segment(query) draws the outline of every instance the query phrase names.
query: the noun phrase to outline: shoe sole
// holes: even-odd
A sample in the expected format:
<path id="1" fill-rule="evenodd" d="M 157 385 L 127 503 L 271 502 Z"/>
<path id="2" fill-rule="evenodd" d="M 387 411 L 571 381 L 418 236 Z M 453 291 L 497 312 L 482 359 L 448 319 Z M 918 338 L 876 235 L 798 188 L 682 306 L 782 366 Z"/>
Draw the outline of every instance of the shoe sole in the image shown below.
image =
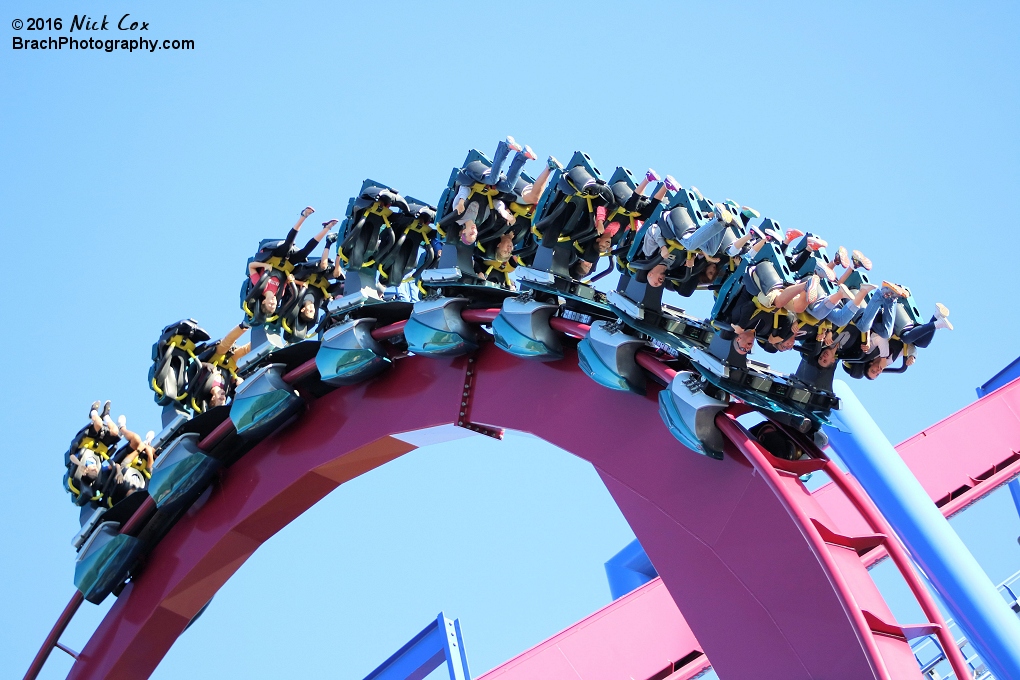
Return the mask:
<path id="1" fill-rule="evenodd" d="M 948 317 L 950 313 L 949 309 L 940 303 L 936 303 L 936 308 L 939 316 L 943 318 Z"/>
<path id="2" fill-rule="evenodd" d="M 862 267 L 867 270 L 870 271 L 872 267 L 872 263 L 870 259 L 863 255 L 862 251 L 854 250 L 853 253 L 853 261 L 856 266 Z"/>

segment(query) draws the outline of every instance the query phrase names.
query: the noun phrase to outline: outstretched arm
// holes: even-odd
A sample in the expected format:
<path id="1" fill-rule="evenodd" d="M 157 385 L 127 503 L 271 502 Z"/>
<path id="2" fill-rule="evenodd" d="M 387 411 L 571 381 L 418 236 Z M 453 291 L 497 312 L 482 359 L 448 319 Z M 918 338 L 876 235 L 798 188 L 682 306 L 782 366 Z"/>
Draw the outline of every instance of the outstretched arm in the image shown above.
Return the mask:
<path id="1" fill-rule="evenodd" d="M 272 271 L 272 266 L 266 263 L 253 261 L 248 264 L 249 277 L 250 276 L 256 273 L 262 274 L 266 271 Z"/>
<path id="2" fill-rule="evenodd" d="M 216 355 L 224 355 L 228 352 L 234 344 L 244 333 L 247 329 L 247 325 L 240 324 L 229 331 L 227 335 L 222 339 L 219 342 L 216 347 Z"/>

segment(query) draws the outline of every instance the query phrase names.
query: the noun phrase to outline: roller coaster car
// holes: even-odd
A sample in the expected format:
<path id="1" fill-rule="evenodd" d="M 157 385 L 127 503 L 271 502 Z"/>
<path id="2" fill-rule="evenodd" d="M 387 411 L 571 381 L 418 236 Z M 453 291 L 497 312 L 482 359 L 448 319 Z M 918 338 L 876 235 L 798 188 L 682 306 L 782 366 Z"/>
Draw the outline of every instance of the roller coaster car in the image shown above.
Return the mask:
<path id="1" fill-rule="evenodd" d="M 455 356 L 469 353 L 478 349 L 480 336 L 475 328 L 463 320 L 462 311 L 474 302 L 466 297 L 452 297 L 430 296 L 414 305 L 413 311 L 404 328 L 404 335 L 411 353 L 429 356 Z"/>
<path id="2" fill-rule="evenodd" d="M 729 406 L 730 396 L 726 391 L 718 388 L 695 371 L 678 372 L 666 389 L 659 392 L 659 407 L 660 415 L 673 436 L 691 450 L 716 459 L 722 459 L 725 439 L 715 424 L 715 417 Z"/>
<path id="3" fill-rule="evenodd" d="M 227 440 L 218 445 L 214 453 L 198 450 L 198 442 L 218 427 L 229 418 L 230 405 L 222 405 L 197 415 L 192 419 L 166 428 L 155 437 L 153 444 L 158 451 L 149 480 L 148 493 L 155 501 L 158 509 L 165 512 L 175 512 L 190 505 L 203 491 L 217 470 L 233 461 L 242 451 L 235 436 L 234 441 Z"/>
<path id="4" fill-rule="evenodd" d="M 544 192 L 533 217 L 533 234 L 546 243 L 537 246 L 531 266 L 517 268 L 518 281 L 523 288 L 533 290 L 537 301 L 552 302 L 558 297 L 564 298 L 566 311 L 594 319 L 613 321 L 616 316 L 605 295 L 593 286 L 572 277 L 570 270 L 572 264 L 584 249 L 580 244 L 594 239 L 597 235 L 592 224 L 597 205 L 605 206 L 612 212 L 614 194 L 598 169 L 587 154 L 577 150 L 563 169 L 555 171 L 550 179 L 550 188 Z M 625 236 L 622 228 L 614 238 L 617 242 Z M 549 245 L 554 234 L 555 245 Z"/>
<path id="5" fill-rule="evenodd" d="M 547 360 L 562 359 L 563 349 L 559 335 L 550 325 L 550 320 L 559 310 L 559 304 L 535 300 L 530 290 L 519 296 L 506 298 L 498 315 L 493 322 L 492 327 L 495 343 L 504 350 L 519 357 Z"/>
<path id="6" fill-rule="evenodd" d="M 517 271 L 518 281 L 523 289 L 533 291 L 535 299 L 551 302 L 559 297 L 564 299 L 566 309 L 589 317 L 612 321 L 616 316 L 605 293 L 591 285 L 570 277 L 558 275 L 528 267 L 519 267 Z"/>
<path id="7" fill-rule="evenodd" d="M 99 604 L 124 581 L 130 568 L 135 562 L 144 548 L 144 542 L 135 537 L 120 533 L 120 528 L 138 509 L 148 496 L 144 493 L 134 493 L 110 509 L 98 508 L 73 541 L 78 552 L 75 564 L 74 582 L 76 587 L 90 603 Z"/>
<path id="8" fill-rule="evenodd" d="M 254 320 L 258 314 L 258 306 L 255 302 L 256 296 L 261 295 L 258 291 L 266 287 L 269 283 L 270 279 L 274 279 L 278 285 L 278 297 L 282 298 L 286 283 L 286 278 L 293 270 L 294 265 L 285 258 L 274 256 L 273 251 L 284 243 L 284 239 L 264 239 L 260 242 L 256 253 L 246 261 L 243 279 L 239 294 L 240 306 L 249 322 Z M 272 271 L 264 273 L 257 283 L 253 283 L 250 274 L 249 265 L 256 262 L 265 263 L 273 267 Z M 265 322 L 272 323 L 278 319 L 273 314 Z"/>
<path id="9" fill-rule="evenodd" d="M 638 275 L 629 277 L 623 290 L 609 291 L 608 301 L 617 314 L 627 325 L 687 356 L 695 349 L 708 347 L 714 336 L 714 330 L 707 322 L 687 314 L 683 309 L 662 303 L 662 296 L 666 286 L 655 287 L 648 284 L 646 278 L 647 265 L 656 260 L 645 263 L 635 262 L 630 265 L 632 271 L 636 271 Z M 639 233 L 637 238 L 643 238 L 647 223 Z M 631 258 L 636 251 L 636 245 L 631 250 Z"/>
<path id="10" fill-rule="evenodd" d="M 436 208 L 425 202 L 409 196 L 406 199 L 409 210 L 407 214 L 398 214 L 393 217 L 393 241 L 377 257 L 380 276 L 388 286 L 399 286 L 406 280 L 420 279 L 421 273 L 433 265 L 436 255 L 431 244 L 431 239 L 435 233 Z M 419 263 L 418 250 L 425 250 Z"/>
<path id="11" fill-rule="evenodd" d="M 286 364 L 270 363 L 259 368 L 238 387 L 230 407 L 230 417 L 239 436 L 250 440 L 263 438 L 285 425 L 297 415 L 304 405 L 304 399 L 281 378 L 286 372 Z"/>
<path id="12" fill-rule="evenodd" d="M 760 410 L 770 413 L 771 417 L 802 432 L 811 432 L 828 423 L 828 415 L 832 409 L 839 409 L 839 400 L 833 393 L 815 388 L 794 377 L 779 373 L 767 365 L 743 357 L 744 361 L 742 366 L 735 362 L 722 362 L 708 351 L 697 350 L 692 353 L 691 360 L 697 371 L 710 383 Z M 721 332 L 719 341 L 730 343 Z"/>
<path id="13" fill-rule="evenodd" d="M 479 302 L 487 301 L 498 306 L 508 297 L 516 295 L 516 291 L 499 283 L 487 280 L 485 276 L 476 273 L 476 256 L 479 252 L 477 244 L 466 244 L 458 240 L 444 243 L 437 268 L 422 270 L 421 285 L 432 294 L 440 295 L 447 292 L 465 289 L 464 293 Z"/>
<path id="14" fill-rule="evenodd" d="M 646 387 L 646 380 L 644 372 L 636 362 L 636 353 L 648 345 L 646 340 L 626 332 L 622 324 L 618 321 L 608 322 L 601 319 L 592 323 L 589 333 L 578 345 L 578 364 L 582 371 L 599 384 L 614 390 L 628 391 L 644 395 Z"/>
<path id="15" fill-rule="evenodd" d="M 800 362 L 794 376 L 797 380 L 818 390 L 830 393 L 834 393 L 833 383 L 835 372 L 839 362 L 835 361 L 831 366 L 825 367 L 818 365 L 817 361 L 803 357 Z"/>
<path id="16" fill-rule="evenodd" d="M 639 332 L 670 347 L 676 352 L 689 357 L 695 349 L 704 349 L 710 346 L 715 336 L 715 331 L 709 323 L 686 313 L 683 309 L 659 302 L 657 305 L 649 303 L 648 297 L 656 297 L 661 300 L 662 288 L 653 288 L 634 279 L 630 286 L 643 285 L 646 293 L 643 304 L 636 304 L 627 296 L 617 291 L 611 291 L 608 296 L 609 301 L 624 323 Z"/>
<path id="17" fill-rule="evenodd" d="M 353 384 L 372 377 L 392 364 L 391 357 L 400 355 L 408 350 L 403 331 L 378 341 L 371 337 L 373 329 L 391 326 L 408 320 L 414 307 L 413 303 L 400 301 L 363 300 L 360 304 L 337 308 L 333 307 L 320 326 L 320 346 L 315 358 L 322 385 L 335 386 Z M 299 386 L 317 395 L 323 388 L 303 384 Z"/>
<path id="18" fill-rule="evenodd" d="M 485 154 L 476 149 L 470 149 L 462 166 L 452 170 L 446 187 L 441 195 L 436 212 L 436 219 L 437 229 L 444 238 L 448 237 L 446 226 L 455 221 L 454 212 L 454 200 L 461 185 L 467 185 L 473 188 L 472 198 L 479 193 L 484 200 L 485 216 L 492 198 L 498 193 L 495 188 L 482 185 L 483 177 L 486 171 L 491 170 L 492 163 Z M 476 221 L 480 229 L 484 220 L 481 210 Z"/>
<path id="19" fill-rule="evenodd" d="M 221 466 L 221 462 L 199 450 L 197 445 L 200 437 L 197 433 L 186 433 L 177 437 L 166 448 L 155 462 L 149 486 L 149 493 L 155 502 L 158 509 L 172 511 L 189 506 L 206 487 L 214 474 Z"/>
<path id="20" fill-rule="evenodd" d="M 405 213 L 410 211 L 406 201 L 395 189 L 377 181 L 365 179 L 357 197 L 349 201 L 345 217 L 339 229 L 338 256 L 346 262 L 350 271 L 377 265 L 376 256 L 393 242 L 394 234 L 391 218 L 398 210 Z"/>
<path id="21" fill-rule="evenodd" d="M 535 269 L 563 276 L 568 276 L 568 268 L 575 253 L 572 243 L 594 232 L 594 218 L 597 207 L 606 207 L 608 215 L 615 206 L 613 192 L 589 157 L 581 152 L 575 152 L 563 170 L 556 172 L 536 209 L 533 221 L 533 232 L 545 244 L 539 246 L 533 265 Z"/>
<path id="22" fill-rule="evenodd" d="M 149 385 L 155 394 L 154 399 L 159 406 L 166 406 L 184 403 L 188 394 L 187 386 L 197 369 L 195 358 L 196 345 L 209 340 L 211 336 L 192 319 L 185 319 L 169 325 L 164 328 L 159 338 L 152 348 L 152 358 L 153 364 L 149 371 Z"/>
<path id="23" fill-rule="evenodd" d="M 373 338 L 371 333 L 377 322 L 375 318 L 364 317 L 350 319 L 332 326 L 322 333 L 318 351 L 314 357 L 321 380 L 327 384 L 340 386 L 354 384 L 370 378 L 382 372 L 392 364 L 392 360 L 383 344 Z"/>
<path id="24" fill-rule="evenodd" d="M 506 287 L 491 281 L 476 273 L 476 258 L 485 252 L 485 239 L 498 239 L 495 226 L 496 214 L 493 208 L 494 200 L 501 194 L 495 187 L 484 184 L 483 180 L 486 172 L 491 169 L 491 161 L 480 151 L 473 149 L 468 152 L 463 166 L 452 171 L 447 185 L 440 199 L 436 215 L 436 229 L 445 240 L 436 267 L 421 269 L 421 286 L 434 294 L 441 294 L 443 289 L 465 287 L 473 289 L 472 296 L 480 295 L 498 303 L 515 292 Z M 474 220 L 478 233 L 474 243 L 464 244 L 460 238 L 461 225 L 457 224 L 461 216 L 454 210 L 454 201 L 461 185 L 472 187 L 466 202 L 476 204 L 477 214 Z"/>

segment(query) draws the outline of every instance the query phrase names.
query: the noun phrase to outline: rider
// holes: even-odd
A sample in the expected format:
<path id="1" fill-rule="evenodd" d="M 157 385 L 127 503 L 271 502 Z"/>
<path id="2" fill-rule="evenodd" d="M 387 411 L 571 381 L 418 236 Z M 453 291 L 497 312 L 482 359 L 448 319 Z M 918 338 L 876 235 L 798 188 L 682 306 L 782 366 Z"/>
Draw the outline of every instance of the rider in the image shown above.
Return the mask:
<path id="1" fill-rule="evenodd" d="M 251 350 L 251 342 L 238 346 L 234 344 L 245 332 L 249 326 L 243 321 L 215 344 L 206 344 L 198 353 L 200 368 L 196 375 L 191 393 L 190 406 L 198 414 L 213 408 L 224 405 L 232 396 L 236 388 L 242 381 L 237 372 L 237 361 Z"/>
<path id="2" fill-rule="evenodd" d="M 286 284 L 294 266 L 304 262 L 313 250 L 337 223 L 337 219 L 323 222 L 321 231 L 301 249 L 295 250 L 295 239 L 305 219 L 315 212 L 310 206 L 303 209 L 297 222 L 282 242 L 267 244 L 248 265 L 249 274 L 246 293 L 242 306 L 252 323 L 269 323 L 277 320 L 279 316 L 277 313 Z"/>

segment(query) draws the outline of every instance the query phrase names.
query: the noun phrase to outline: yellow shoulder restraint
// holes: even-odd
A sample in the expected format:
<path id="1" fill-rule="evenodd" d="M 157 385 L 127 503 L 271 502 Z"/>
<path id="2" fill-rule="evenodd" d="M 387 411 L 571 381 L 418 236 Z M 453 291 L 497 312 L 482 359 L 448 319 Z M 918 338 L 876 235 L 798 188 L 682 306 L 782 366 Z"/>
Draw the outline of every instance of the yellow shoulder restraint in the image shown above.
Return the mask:
<path id="1" fill-rule="evenodd" d="M 78 448 L 86 448 L 93 451 L 98 454 L 103 461 L 108 460 L 109 458 L 107 445 L 96 439 L 95 438 L 86 436 L 82 438 L 81 442 L 79 443 Z"/>
<path id="2" fill-rule="evenodd" d="M 532 204 L 523 204 L 516 202 L 510 203 L 510 211 L 519 217 L 530 218 L 534 215 L 536 206 Z"/>
<path id="3" fill-rule="evenodd" d="M 627 211 L 622 207 L 617 206 L 611 214 L 607 216 L 606 221 L 608 223 L 613 221 L 618 216 L 626 216 L 628 219 L 628 223 L 627 228 L 634 229 L 636 222 L 636 218 L 640 217 L 640 213 L 636 211 Z"/>
<path id="4" fill-rule="evenodd" d="M 189 339 L 178 334 L 173 336 L 168 343 L 168 347 L 173 348 L 178 348 L 183 350 L 192 358 L 198 360 L 194 351 L 196 347 L 194 343 Z M 157 385 L 154 376 L 151 382 L 151 387 L 160 397 L 165 396 L 163 392 Z M 179 401 L 184 401 L 187 396 L 187 392 L 183 392 L 174 400 Z"/>
<path id="5" fill-rule="evenodd" d="M 427 236 L 428 232 L 432 230 L 432 225 L 426 223 L 419 219 L 415 219 L 405 228 L 404 233 L 407 234 L 413 232 L 417 232 L 423 236 Z"/>
<path id="6" fill-rule="evenodd" d="M 143 459 L 141 453 L 137 453 L 130 466 L 143 474 L 146 479 L 151 479 L 151 473 L 148 469 L 147 464 L 147 457 Z"/>
<path id="7" fill-rule="evenodd" d="M 385 227 L 392 228 L 389 218 L 394 212 L 388 207 L 383 207 L 378 201 L 374 201 L 369 207 L 365 209 L 365 215 L 373 214 L 378 215 L 382 218 Z M 344 263 L 348 263 L 349 259 L 343 254 L 342 250 L 338 249 L 338 256 Z M 376 263 L 373 258 L 362 265 L 366 267 Z M 291 265 L 291 270 L 293 269 L 293 265 Z M 288 275 L 291 272 L 287 271 Z"/>
<path id="8" fill-rule="evenodd" d="M 483 195 L 486 198 L 489 209 L 493 209 L 494 205 L 493 197 L 501 193 L 495 186 L 491 186 L 480 182 L 476 182 L 471 187 L 467 199 L 468 201 L 477 194 Z"/>
<path id="9" fill-rule="evenodd" d="M 483 275 L 487 278 L 492 271 L 497 271 L 503 274 L 503 276 L 507 285 L 511 285 L 510 273 L 517 267 L 510 263 L 516 258 L 512 258 L 503 264 L 495 260 L 484 260 L 483 262 L 487 267 Z"/>

